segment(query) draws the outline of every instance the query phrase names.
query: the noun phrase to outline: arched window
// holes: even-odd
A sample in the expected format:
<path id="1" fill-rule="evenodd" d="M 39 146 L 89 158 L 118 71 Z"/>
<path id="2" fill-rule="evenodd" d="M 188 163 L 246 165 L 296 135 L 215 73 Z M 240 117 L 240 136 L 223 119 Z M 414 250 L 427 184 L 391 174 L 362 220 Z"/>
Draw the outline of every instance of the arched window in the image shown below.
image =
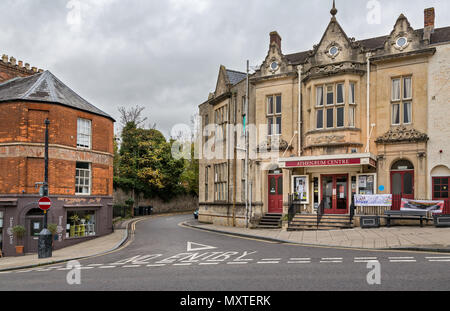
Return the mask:
<path id="1" fill-rule="evenodd" d="M 39 208 L 34 208 L 30 210 L 29 210 L 26 215 L 27 216 L 43 216 L 44 214 L 43 210 L 42 210 Z"/>
<path id="2" fill-rule="evenodd" d="M 392 170 L 397 170 L 401 171 L 408 170 L 413 170 L 414 168 L 413 164 L 410 161 L 406 160 L 400 160 L 396 162 L 392 165 L 391 171 Z"/>

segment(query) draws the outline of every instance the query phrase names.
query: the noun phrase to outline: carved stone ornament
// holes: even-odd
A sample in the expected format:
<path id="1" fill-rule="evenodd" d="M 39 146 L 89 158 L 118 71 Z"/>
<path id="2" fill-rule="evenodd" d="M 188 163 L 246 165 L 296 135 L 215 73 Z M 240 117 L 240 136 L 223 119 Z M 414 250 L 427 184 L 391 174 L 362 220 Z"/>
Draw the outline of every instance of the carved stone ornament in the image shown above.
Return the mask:
<path id="1" fill-rule="evenodd" d="M 327 47 L 325 52 L 324 53 L 330 58 L 334 60 L 340 53 L 342 51 L 342 47 L 337 43 L 335 42 L 331 42 Z M 332 49 L 336 50 L 335 51 L 335 53 L 332 53 Z"/>
<path id="2" fill-rule="evenodd" d="M 272 151 L 279 151 L 292 150 L 294 146 L 289 146 L 288 142 L 280 138 L 275 138 L 267 137 L 269 138 L 265 141 L 264 141 L 257 146 L 257 151 L 259 152 Z"/>
<path id="3" fill-rule="evenodd" d="M 377 139 L 375 143 L 381 143 L 388 144 L 402 142 L 425 142 L 429 140 L 429 137 L 425 134 L 418 131 L 412 128 L 408 128 L 404 126 L 399 126 L 390 130 L 382 136 Z"/>

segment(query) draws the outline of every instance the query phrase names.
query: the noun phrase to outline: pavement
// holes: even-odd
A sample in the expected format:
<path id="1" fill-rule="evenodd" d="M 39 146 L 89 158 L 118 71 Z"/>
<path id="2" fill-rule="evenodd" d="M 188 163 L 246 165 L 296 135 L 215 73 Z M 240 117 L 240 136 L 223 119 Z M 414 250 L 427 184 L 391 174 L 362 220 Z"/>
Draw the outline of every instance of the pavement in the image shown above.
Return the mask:
<path id="1" fill-rule="evenodd" d="M 140 217 L 120 222 L 115 225 L 114 233 L 91 240 L 53 251 L 51 258 L 47 258 L 39 259 L 37 254 L 32 254 L 14 257 L 4 257 L 0 258 L 0 271 L 6 271 L 20 269 L 30 268 L 38 266 L 60 263 L 72 260 L 76 260 L 107 253 L 116 249 L 123 245 L 126 241 L 129 235 L 129 231 L 131 223 L 134 223 L 146 217 Z"/>
<path id="2" fill-rule="evenodd" d="M 357 228 L 340 230 L 287 231 L 284 229 L 253 229 L 221 226 L 210 224 L 203 224 L 193 220 L 182 223 L 183 225 L 203 230 L 220 233 L 233 235 L 242 237 L 255 238 L 274 242 L 291 243 L 307 246 L 320 246 L 380 250 L 403 250 L 422 251 L 443 252 L 450 253 L 450 228 L 399 226 L 387 228 L 387 227 L 368 229 Z"/>

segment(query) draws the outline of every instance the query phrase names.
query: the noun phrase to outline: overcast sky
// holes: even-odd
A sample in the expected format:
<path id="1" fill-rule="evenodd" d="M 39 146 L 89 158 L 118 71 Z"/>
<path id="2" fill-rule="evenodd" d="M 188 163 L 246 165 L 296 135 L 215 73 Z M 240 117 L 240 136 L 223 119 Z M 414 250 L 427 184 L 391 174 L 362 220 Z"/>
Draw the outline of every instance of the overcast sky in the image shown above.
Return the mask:
<path id="1" fill-rule="evenodd" d="M 0 21 L 0 54 L 7 54 L 37 67 L 49 70 L 81 96 L 119 121 L 118 106 L 146 106 L 144 111 L 151 124 L 155 123 L 167 137 L 173 125 L 180 123 L 189 124 L 191 116 L 197 112 L 197 106 L 206 100 L 209 94 L 215 87 L 219 66 L 223 64 L 230 69 L 245 71 L 246 59 L 253 66 L 260 65 L 266 56 L 269 44 L 269 33 L 276 29 L 282 38 L 282 50 L 286 54 L 312 49 L 313 45 L 318 43 L 330 19 L 332 0 L 111 0 L 2 0 L 0 6 L 2 13 Z M 336 0 L 337 18 L 347 35 L 358 40 L 389 34 L 399 14 L 404 13 L 414 29 L 423 28 L 423 9 L 433 6 L 436 10 L 436 28 L 450 26 L 450 0 Z M 381 4 L 380 24 L 368 23 L 367 15 L 373 13 L 372 4 L 377 1 Z"/>

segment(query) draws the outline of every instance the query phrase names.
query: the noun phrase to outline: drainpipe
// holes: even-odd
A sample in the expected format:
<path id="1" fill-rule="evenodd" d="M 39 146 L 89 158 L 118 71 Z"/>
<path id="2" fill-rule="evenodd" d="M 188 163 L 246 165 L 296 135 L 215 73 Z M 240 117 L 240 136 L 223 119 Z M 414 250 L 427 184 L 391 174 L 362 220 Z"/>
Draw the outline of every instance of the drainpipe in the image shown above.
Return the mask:
<path id="1" fill-rule="evenodd" d="M 367 92 L 367 105 L 366 110 L 367 108 L 366 119 L 366 130 L 367 140 L 365 153 L 370 153 L 370 60 L 371 54 L 369 51 L 367 54 L 366 52 L 367 66 L 367 88 L 366 86 Z"/>
<path id="2" fill-rule="evenodd" d="M 300 157 L 302 153 L 301 142 L 301 137 L 302 131 L 301 133 L 302 121 L 302 98 L 301 93 L 302 89 L 301 84 L 302 78 L 302 74 L 301 72 L 303 67 L 304 66 L 301 65 L 297 66 L 298 74 L 298 134 L 297 132 L 298 138 L 298 156 Z"/>

